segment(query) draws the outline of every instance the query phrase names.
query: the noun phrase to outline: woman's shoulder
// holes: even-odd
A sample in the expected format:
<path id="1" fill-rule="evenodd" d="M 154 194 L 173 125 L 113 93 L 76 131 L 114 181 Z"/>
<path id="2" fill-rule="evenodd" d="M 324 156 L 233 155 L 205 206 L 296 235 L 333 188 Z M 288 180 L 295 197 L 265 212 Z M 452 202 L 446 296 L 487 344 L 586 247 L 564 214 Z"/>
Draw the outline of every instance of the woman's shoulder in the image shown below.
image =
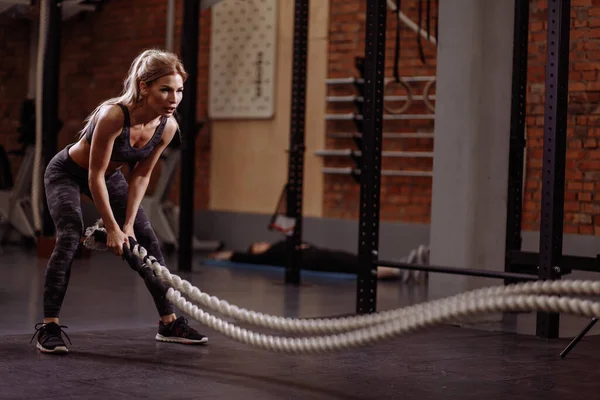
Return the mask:
<path id="1" fill-rule="evenodd" d="M 179 125 L 175 117 L 173 116 L 169 116 L 171 117 L 168 117 L 165 125 L 165 129 L 173 133 L 175 133 L 178 129 L 179 131 Z"/>
<path id="2" fill-rule="evenodd" d="M 114 128 L 116 129 L 123 126 L 124 122 L 124 114 L 122 109 L 120 105 L 116 104 L 105 104 L 100 107 L 97 114 L 96 120 L 96 124 L 101 123 L 108 128 Z"/>
<path id="3" fill-rule="evenodd" d="M 101 127 L 102 131 L 107 132 L 111 132 L 120 133 L 121 128 L 122 129 L 125 122 L 125 116 L 120 106 L 116 104 L 103 104 L 98 110 L 95 120 L 95 125 Z"/>
<path id="4" fill-rule="evenodd" d="M 162 135 L 164 140 L 170 141 L 174 136 L 179 129 L 179 126 L 177 121 L 174 116 L 170 116 L 172 117 L 168 117 L 166 122 L 164 126 Z"/>

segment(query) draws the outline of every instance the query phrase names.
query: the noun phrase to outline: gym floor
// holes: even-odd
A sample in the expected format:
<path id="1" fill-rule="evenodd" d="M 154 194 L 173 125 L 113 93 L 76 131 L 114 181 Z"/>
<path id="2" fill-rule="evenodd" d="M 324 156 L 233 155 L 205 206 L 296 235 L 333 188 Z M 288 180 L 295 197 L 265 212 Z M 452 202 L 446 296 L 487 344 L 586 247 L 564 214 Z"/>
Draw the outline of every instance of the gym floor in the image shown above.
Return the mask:
<path id="1" fill-rule="evenodd" d="M 535 321 L 535 314 L 488 316 L 479 320 L 440 326 L 416 332 L 373 345 L 330 354 L 295 355 L 263 351 L 232 341 L 190 319 L 192 325 L 210 337 L 208 346 L 188 346 L 154 342 L 157 319 L 151 298 L 141 280 L 123 261 L 105 253 L 95 253 L 89 258 L 75 261 L 61 319 L 72 342 L 69 356 L 40 355 L 30 341 L 36 323 L 41 321 L 42 292 L 45 261 L 37 259 L 33 253 L 14 247 L 3 248 L 0 285 L 0 312 L 3 317 L 0 329 L 0 399 L 86 398 L 95 399 L 113 395 L 119 399 L 140 398 L 175 399 L 202 398 L 235 399 L 252 397 L 262 399 L 380 399 L 387 398 L 450 399 L 551 399 L 594 398 L 600 389 L 596 367 L 600 361 L 600 338 L 594 328 L 564 360 L 558 356 L 570 339 L 543 340 L 526 333 Z M 210 294 L 243 307 L 275 315 L 313 317 L 354 313 L 355 279 L 349 275 L 305 273 L 301 287 L 284 286 L 282 270 L 257 267 L 229 268 L 197 263 L 193 273 L 177 273 L 174 258 L 167 261 L 169 269 Z M 378 304 L 380 311 L 434 299 L 426 285 L 380 282 L 378 289 Z M 561 316 L 562 334 L 574 335 L 587 323 L 586 319 Z"/>

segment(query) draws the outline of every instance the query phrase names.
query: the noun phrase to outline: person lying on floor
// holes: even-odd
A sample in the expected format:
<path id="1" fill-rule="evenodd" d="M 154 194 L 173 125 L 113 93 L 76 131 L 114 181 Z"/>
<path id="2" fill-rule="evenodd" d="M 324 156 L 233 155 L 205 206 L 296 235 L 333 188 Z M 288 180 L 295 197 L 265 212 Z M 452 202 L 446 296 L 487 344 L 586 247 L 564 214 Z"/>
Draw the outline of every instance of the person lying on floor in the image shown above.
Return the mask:
<path id="1" fill-rule="evenodd" d="M 300 269 L 305 270 L 340 273 L 357 273 L 359 267 L 358 262 L 358 257 L 354 254 L 345 251 L 328 249 L 323 248 L 304 242 L 301 246 L 302 253 Z M 267 242 L 256 242 L 251 244 L 247 250 L 243 252 L 233 251 L 222 251 L 211 254 L 208 258 L 218 260 L 226 260 L 239 263 L 267 265 L 285 267 L 286 259 L 286 244 L 283 239 L 272 244 Z M 378 266 L 377 271 L 377 275 L 378 279 L 400 279 L 400 270 L 396 268 Z"/>

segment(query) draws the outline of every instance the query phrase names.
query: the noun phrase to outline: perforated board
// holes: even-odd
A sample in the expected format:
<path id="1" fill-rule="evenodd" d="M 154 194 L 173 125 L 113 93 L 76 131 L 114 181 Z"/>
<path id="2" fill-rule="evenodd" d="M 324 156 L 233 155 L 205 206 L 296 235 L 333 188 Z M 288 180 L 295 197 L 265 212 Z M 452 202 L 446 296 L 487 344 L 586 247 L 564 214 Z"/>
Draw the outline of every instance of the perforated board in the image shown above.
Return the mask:
<path id="1" fill-rule="evenodd" d="M 214 119 L 233 118 L 271 118 L 274 113 L 274 89 L 277 29 L 277 0 L 224 0 L 213 7 L 211 23 L 210 77 L 209 94 L 209 116 Z"/>

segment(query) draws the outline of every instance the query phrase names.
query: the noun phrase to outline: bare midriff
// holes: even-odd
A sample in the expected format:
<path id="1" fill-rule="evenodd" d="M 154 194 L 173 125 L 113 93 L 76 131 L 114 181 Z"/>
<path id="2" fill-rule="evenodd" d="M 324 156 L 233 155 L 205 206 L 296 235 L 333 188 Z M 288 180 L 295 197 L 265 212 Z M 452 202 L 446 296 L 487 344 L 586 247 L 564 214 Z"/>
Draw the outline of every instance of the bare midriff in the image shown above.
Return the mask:
<path id="1" fill-rule="evenodd" d="M 91 145 L 87 142 L 85 138 L 81 138 L 78 142 L 76 142 L 73 146 L 69 148 L 68 152 L 73 161 L 83 168 L 89 169 L 89 165 L 91 149 Z M 113 173 L 124 166 L 127 163 L 116 161 L 110 161 L 105 173 L 105 175 L 109 175 Z"/>

